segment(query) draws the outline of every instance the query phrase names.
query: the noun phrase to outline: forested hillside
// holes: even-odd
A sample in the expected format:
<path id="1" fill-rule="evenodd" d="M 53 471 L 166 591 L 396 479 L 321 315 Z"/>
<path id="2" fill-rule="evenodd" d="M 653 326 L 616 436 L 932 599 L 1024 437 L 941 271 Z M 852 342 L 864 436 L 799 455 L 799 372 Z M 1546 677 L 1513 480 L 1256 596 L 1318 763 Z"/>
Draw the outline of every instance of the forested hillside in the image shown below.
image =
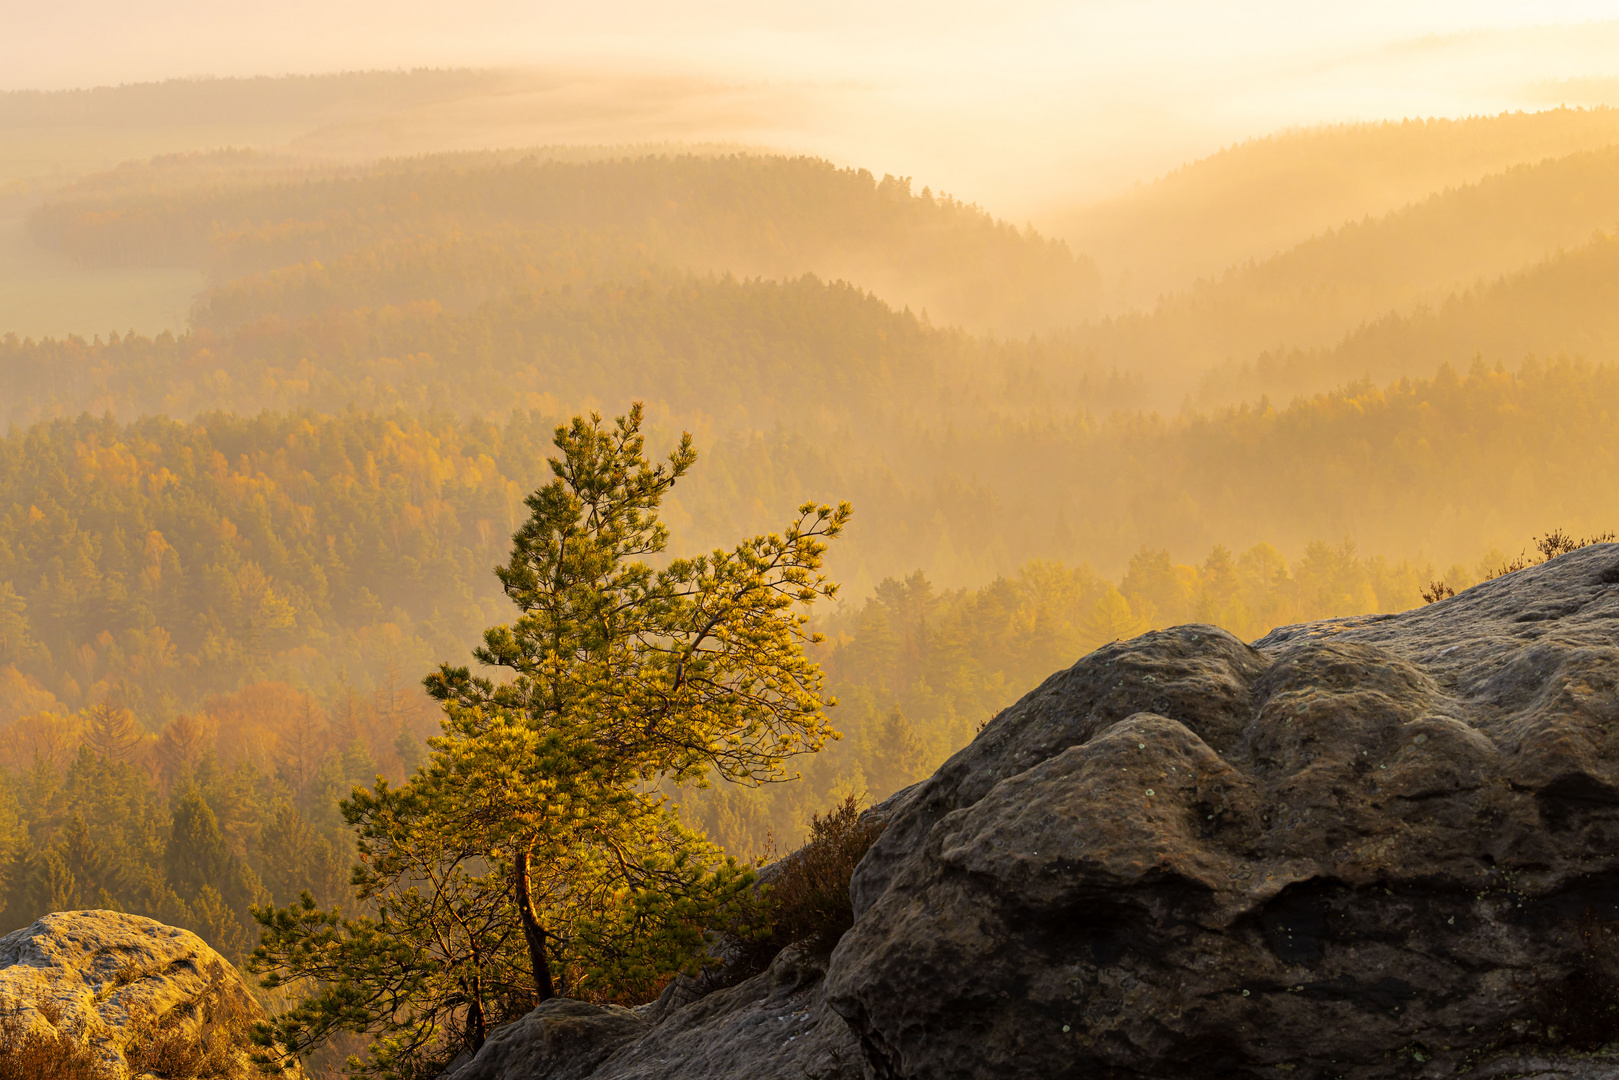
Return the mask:
<path id="1" fill-rule="evenodd" d="M 66 394 L 22 384 L 9 412 L 15 420 L 85 405 L 186 414 L 205 408 L 297 407 L 302 377 L 285 372 L 320 348 L 311 394 L 364 406 L 444 400 L 430 372 L 370 374 L 342 369 L 356 351 L 349 339 L 361 333 L 408 365 L 446 349 L 459 363 L 467 350 L 452 339 L 488 334 L 491 352 L 519 353 L 571 336 L 554 328 L 559 308 L 589 309 L 584 320 L 648 318 L 634 307 L 715 273 L 791 282 L 806 273 L 849 282 L 893 307 L 926 312 L 932 325 L 1011 331 L 1046 328 L 1044 376 L 1060 384 L 1119 375 L 1144 391 L 1103 406 L 1176 408 L 1190 390 L 1204 405 L 1325 390 L 1347 379 L 1433 373 L 1440 361 L 1366 363 L 1356 342 L 1388 321 L 1457 302 L 1504 277 L 1517 278 L 1619 223 L 1619 153 L 1612 146 L 1523 163 L 1429 195 L 1382 216 L 1340 223 L 1262 262 L 1234 267 L 1146 309 L 1087 322 L 1095 314 L 1096 276 L 1089 260 L 948 199 L 815 160 L 746 155 L 568 161 L 505 154 L 454 155 L 365 167 L 306 169 L 281 160 L 229 154 L 157 161 L 77 184 L 32 214 L 30 229 L 40 244 L 86 265 L 206 265 L 213 282 L 193 308 L 193 325 L 231 340 L 195 339 L 234 381 L 229 393 L 198 392 L 194 372 L 160 394 L 139 385 L 141 367 L 88 377 L 73 359 L 50 377 Z M 1564 111 L 1398 135 L 1424 147 L 1464 136 L 1520 152 L 1606 138 L 1608 114 Z M 1549 309 L 1517 305 L 1521 350 L 1468 349 L 1467 334 L 1441 345 L 1449 361 L 1578 354 L 1601 341 L 1563 331 L 1567 321 L 1601 321 L 1603 308 L 1584 292 Z M 1317 355 L 1318 377 L 1265 379 L 1279 355 Z M 938 336 L 928 350 L 992 356 L 992 341 L 950 346 Z M 806 317 L 842 320 L 798 294 Z M 534 368 L 545 392 L 561 398 L 543 361 Z M 1409 162 L 1403 183 L 1420 184 L 1422 170 Z M 524 340 L 514 341 L 508 324 L 525 324 Z"/>
<path id="2" fill-rule="evenodd" d="M 11 494 L 0 552 L 6 623 L 0 655 L 73 709 L 114 695 L 157 723 L 252 680 L 275 677 L 323 687 L 395 666 L 411 673 L 448 654 L 507 609 L 488 568 L 503 558 L 525 495 L 545 477 L 552 418 L 520 414 L 499 425 L 476 419 L 353 412 L 203 416 L 191 423 L 78 418 L 18 430 L 0 443 L 0 481 Z M 806 435 L 719 440 L 700 449 L 703 468 L 668 497 L 679 544 L 698 551 L 768 527 L 804 497 L 832 489 L 850 493 L 865 510 L 852 527 L 850 552 L 833 560 L 845 582 L 905 577 L 920 570 L 946 586 L 1007 575 L 1044 556 L 1113 569 L 1160 543 L 1187 560 L 1223 543 L 1236 550 L 1271 541 L 1288 551 L 1351 534 L 1375 537 L 1368 550 L 1426 552 L 1430 559 L 1473 549 L 1470 538 L 1520 541 L 1519 514 L 1593 532 L 1610 519 L 1619 467 L 1612 435 L 1619 369 L 1564 363 L 1351 389 L 1281 408 L 1246 408 L 1151 423 L 1129 417 L 1062 428 L 1009 428 L 1005 439 L 925 440 L 906 458 L 885 462 L 881 443 L 860 441 L 854 448 L 877 457 L 863 466 L 833 457 Z M 1220 620 L 1251 637 L 1284 615 L 1252 605 Z M 1145 618 L 1189 617 L 1193 608 L 1157 598 Z M 921 462 L 962 470 L 948 486 L 930 487 Z M 1035 453 L 1046 467 L 1017 474 L 1016 454 Z M 1560 455 L 1570 440 L 1586 448 L 1577 464 Z M 974 461 L 984 470 L 972 487 L 960 477 Z M 1368 608 L 1400 602 L 1385 589 Z M 0 704 L 0 717 L 20 716 L 15 702 Z M 1063 493 L 1040 506 L 1041 491 Z"/>
<path id="3" fill-rule="evenodd" d="M 1249 362 L 1232 362 L 1205 375 L 1197 396 L 1202 401 L 1239 400 L 1266 393 L 1281 396 L 1314 393 L 1356 377 L 1382 381 L 1404 374 L 1427 375 L 1445 363 L 1461 368 L 1480 360 L 1489 365 L 1516 365 L 1531 357 L 1580 357 L 1592 362 L 1610 363 L 1619 357 L 1619 238 L 1599 233 L 1589 241 L 1545 259 L 1529 269 L 1478 284 L 1435 302 L 1368 322 L 1327 348 L 1266 350 Z"/>
<path id="4" fill-rule="evenodd" d="M 420 758 L 433 715 L 411 675 L 474 636 L 481 623 L 509 617 L 480 562 L 510 529 L 516 494 L 537 483 L 539 425 L 426 424 L 353 415 L 343 418 L 210 416 L 188 426 L 148 419 L 122 429 L 110 421 L 56 422 L 12 437 L 3 481 L 31 502 L 7 518 L 4 573 L 25 584 L 0 591 L 0 677 L 5 687 L 0 766 L 14 778 L 0 797 L 0 848 L 5 919 L 24 923 L 43 910 L 91 905 L 139 911 L 194 928 L 237 958 L 251 941 L 247 905 L 312 889 L 326 902 L 342 899 L 349 840 L 335 813 L 337 798 L 380 773 L 398 782 Z M 935 590 L 922 570 L 879 583 L 872 598 L 825 621 L 831 640 L 813 654 L 829 669 L 843 741 L 804 763 L 803 782 L 755 790 L 724 783 L 672 792 L 690 819 L 737 854 L 765 854 L 801 835 L 814 811 L 849 797 L 875 799 L 931 769 L 1012 697 L 1097 645 L 1159 625 L 1206 618 L 1241 631 L 1346 610 L 1397 610 L 1414 604 L 1430 569 L 1358 556 L 1352 546 L 1314 543 L 1293 566 L 1269 544 L 1237 554 L 1218 546 L 1198 565 L 1176 565 L 1167 551 L 1142 548 L 1116 585 L 1087 568 L 1035 561 L 981 589 Z"/>
<path id="5" fill-rule="evenodd" d="M 1367 587 L 1310 584 L 1310 557 L 1290 574 L 1277 548 L 1306 552 L 1358 535 L 1367 551 L 1414 551 L 1443 567 L 1484 557 L 1477 540 L 1521 541 L 1521 516 L 1598 532 L 1619 508 L 1600 492 L 1619 490 L 1619 448 L 1613 440 L 1619 369 L 1566 362 L 1353 388 L 1279 409 L 1262 405 L 1155 421 L 1128 414 L 942 438 L 918 428 L 906 453 L 847 425 L 845 455 L 806 433 L 720 439 L 701 448 L 702 469 L 670 495 L 667 512 L 682 548 L 701 550 L 771 526 L 803 498 L 837 490 L 864 507 L 833 567 L 859 592 L 920 573 L 947 587 L 1021 573 L 1042 557 L 1127 571 L 1118 588 L 1130 611 L 1090 610 L 1107 590 L 1090 569 L 1063 619 L 1096 632 L 1052 639 L 1073 655 L 1127 630 L 1207 615 L 1249 637 L 1278 622 L 1348 610 L 1392 610 L 1411 605 L 1433 571 L 1424 564 Z M 545 477 L 552 418 L 521 413 L 500 424 L 433 414 L 207 414 L 190 423 L 79 418 L 18 429 L 0 444 L 0 480 L 13 499 L 3 518 L 0 575 L 5 623 L 0 658 L 24 679 L 0 715 L 13 722 L 38 711 L 72 712 L 112 698 L 134 709 L 149 730 L 253 681 L 280 680 L 338 695 L 423 671 L 508 611 L 487 568 L 502 559 L 525 495 Z M 1219 546 L 1262 560 L 1240 605 L 1202 598 L 1195 572 L 1174 588 L 1141 585 L 1140 552 L 1162 546 L 1193 565 Z M 1008 676 L 1012 690 L 1060 661 L 1044 654 Z M 1585 448 L 1576 463 L 1560 452 L 1570 441 Z"/>
<path id="6" fill-rule="evenodd" d="M 1095 362 L 1145 375 L 1149 383 L 1172 384 L 1218 364 L 1250 362 L 1263 353 L 1286 349 L 1325 350 L 1388 316 L 1446 304 L 1505 275 L 1518 275 L 1565 250 L 1581 247 L 1619 226 L 1619 146 L 1521 166 L 1427 198 L 1381 217 L 1341 225 L 1260 263 L 1237 267 L 1167 298 L 1151 310 L 1121 315 L 1076 332 L 1075 345 L 1093 351 Z M 1506 358 L 1515 363 L 1527 353 L 1549 355 L 1582 347 L 1585 341 L 1564 339 L 1565 319 L 1603 320 L 1606 308 L 1584 288 L 1557 303 L 1537 307 L 1519 304 L 1515 314 L 1523 331 L 1534 335 L 1527 348 Z M 1251 385 L 1253 392 L 1274 394 L 1321 390 L 1364 375 L 1432 374 L 1439 361 L 1428 357 L 1411 365 L 1359 368 L 1343 353 L 1346 363 L 1324 373 L 1328 378 L 1307 387 Z"/>
<path id="7" fill-rule="evenodd" d="M 1343 225 L 1386 215 L 1441 191 L 1467 186 L 1510 169 L 1619 144 L 1619 109 L 1559 109 L 1462 118 L 1409 118 L 1394 122 L 1334 125 L 1290 130 L 1248 140 L 1180 168 L 1117 199 L 1054 216 L 1052 230 L 1098 261 L 1113 310 L 1151 306 L 1163 295 L 1178 292 L 1200 278 L 1217 278 L 1231 267 L 1263 260 Z"/>
<path id="8" fill-rule="evenodd" d="M 784 281 L 658 276 L 623 285 L 535 288 L 456 313 L 429 299 L 400 306 L 333 308 L 294 321 L 270 316 L 231 331 L 198 330 L 182 335 L 108 337 L 105 341 L 4 339 L 0 344 L 0 377 L 11 422 L 106 409 L 127 416 L 330 406 L 428 408 L 501 418 L 513 408 L 549 408 L 614 395 L 645 398 L 682 413 L 718 416 L 727 429 L 768 429 L 776 424 L 826 416 L 847 424 L 900 413 L 936 422 L 1025 408 L 1133 405 L 1127 383 L 1086 363 L 1085 355 L 1059 344 L 987 341 L 930 326 L 850 286 L 807 277 Z"/>
<path id="9" fill-rule="evenodd" d="M 126 426 L 87 417 L 19 431 L 2 444 L 0 480 L 10 494 L 0 555 L 14 627 L 5 637 L 6 660 L 37 674 L 67 705 L 78 707 L 112 696 L 159 721 L 291 665 L 306 686 L 338 685 L 346 671 L 369 674 L 394 661 L 412 673 L 457 646 L 497 613 L 489 567 L 501 557 L 523 496 L 539 477 L 548 429 L 538 424 L 510 424 L 506 430 L 351 414 L 342 418 L 214 414 L 189 425 L 153 418 Z"/>
<path id="10" fill-rule="evenodd" d="M 864 507 L 840 571 L 858 588 L 923 565 L 949 585 L 982 580 L 1033 557 L 1081 558 L 1115 568 L 1144 542 L 1193 549 L 1270 541 L 1295 552 L 1310 540 L 1353 535 L 1371 550 L 1472 558 L 1481 546 L 1510 544 L 1538 520 L 1599 529 L 1608 504 L 1562 482 L 1568 466 L 1549 452 L 1553 431 L 1588 434 L 1594 448 L 1584 467 L 1602 473 L 1615 369 L 1562 362 L 1347 389 L 1279 408 L 1266 404 L 1166 417 L 1127 412 L 1129 386 L 1098 378 L 1060 385 L 1062 353 L 1027 345 L 984 348 L 959 334 L 928 330 L 849 290 L 808 281 L 786 286 L 719 283 L 703 286 L 685 307 L 678 289 L 644 307 L 673 326 L 650 321 L 635 334 L 629 321 L 596 322 L 559 341 L 493 333 L 482 319 L 426 318 L 427 329 L 467 329 L 465 353 L 448 333 L 442 350 L 398 360 L 386 334 L 431 347 L 432 338 L 406 316 L 377 317 L 323 338 L 293 336 L 287 367 L 232 369 L 229 348 L 135 338 L 102 345 L 13 346 L 12 370 L 65 372 L 76 357 L 88 371 L 137 372 L 153 387 L 196 388 L 195 405 L 240 408 L 346 402 L 386 408 L 410 391 L 410 405 L 493 413 L 497 428 L 526 423 L 528 446 L 541 446 L 546 423 L 599 401 L 591 379 L 612 380 L 647 399 L 659 430 L 691 428 L 706 438 L 708 470 L 677 496 L 691 541 L 702 547 L 767 525 L 802 497 L 842 492 Z M 872 320 L 812 318 L 793 303 L 803 297 L 849 305 Z M 505 366 L 528 358 L 511 342 L 530 340 L 547 365 Z M 509 421 L 500 405 L 537 409 L 541 421 Z M 765 322 L 755 328 L 747 305 L 780 301 Z M 325 381 L 314 355 L 325 355 L 341 377 Z M 1516 486 L 1531 460 L 1546 462 L 1535 480 Z M 705 291 L 722 300 L 698 323 Z M 97 395 L 91 404 L 155 405 Z M 341 361 L 347 344 L 359 353 L 351 367 Z M 1427 454 L 1419 470 L 1407 449 Z M 1510 490 L 1512 502 L 1487 497 Z"/>

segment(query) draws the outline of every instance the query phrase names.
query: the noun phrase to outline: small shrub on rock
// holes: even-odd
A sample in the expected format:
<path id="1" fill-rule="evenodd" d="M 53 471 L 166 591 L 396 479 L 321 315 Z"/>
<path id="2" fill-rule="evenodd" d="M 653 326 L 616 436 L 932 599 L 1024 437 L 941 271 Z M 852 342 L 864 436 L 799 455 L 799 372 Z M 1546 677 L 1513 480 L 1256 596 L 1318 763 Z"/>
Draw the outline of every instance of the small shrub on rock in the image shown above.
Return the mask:
<path id="1" fill-rule="evenodd" d="M 1587 538 L 1577 538 L 1557 528 L 1536 539 L 1535 545 L 1540 557 L 1530 556 L 1526 549 L 1518 556 L 1505 562 L 1485 575 L 1485 581 L 1496 579 L 1532 566 L 1544 564 L 1561 555 L 1596 544 L 1616 541 L 1619 535 L 1612 532 L 1603 532 Z M 1431 604 L 1456 595 L 1456 590 L 1444 581 L 1436 580 L 1420 592 L 1425 604 Z"/>
<path id="2" fill-rule="evenodd" d="M 246 1024 L 239 1021 L 233 1024 L 216 1026 L 199 1034 L 175 1028 L 155 1030 L 130 1051 L 129 1057 L 133 1072 L 137 1075 L 148 1074 L 168 1080 L 247 1080 L 253 1073 L 246 1050 L 249 1043 Z"/>
<path id="3" fill-rule="evenodd" d="M 869 817 L 863 820 L 856 799 L 851 796 L 843 804 L 812 818 L 810 842 L 783 860 L 779 871 L 770 877 L 768 897 L 773 906 L 769 946 L 773 952 L 794 943 L 816 955 L 828 955 L 855 920 L 849 890 L 853 870 L 881 833 L 884 824 Z"/>

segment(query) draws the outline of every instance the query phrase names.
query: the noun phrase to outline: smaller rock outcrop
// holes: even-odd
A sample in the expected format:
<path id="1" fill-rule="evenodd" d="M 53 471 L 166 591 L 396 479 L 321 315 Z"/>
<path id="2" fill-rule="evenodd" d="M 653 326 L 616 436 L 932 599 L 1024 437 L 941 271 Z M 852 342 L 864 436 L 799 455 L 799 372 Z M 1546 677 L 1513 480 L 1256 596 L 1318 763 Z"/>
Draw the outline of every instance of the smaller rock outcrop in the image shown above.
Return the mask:
<path id="1" fill-rule="evenodd" d="M 544 1077 L 548 1080 L 582 1080 L 591 1076 L 601 1061 L 622 1045 L 644 1035 L 649 1025 L 632 1010 L 616 1006 L 602 1006 L 567 998 L 555 998 L 544 1002 L 520 1019 L 495 1031 L 474 1058 L 449 1074 L 455 1080 L 513 1080 L 530 1077 Z"/>
<path id="2" fill-rule="evenodd" d="M 16 1038 L 35 1032 L 70 1040 L 92 1050 L 108 1080 L 188 1069 L 186 1075 L 245 1078 L 252 1075 L 244 1029 L 264 1014 L 236 969 L 195 934 L 143 917 L 102 910 L 51 913 L 27 928 L 0 938 L 0 1018 Z"/>
<path id="3" fill-rule="evenodd" d="M 471 1061 L 451 1072 L 445 1080 L 827 1080 L 868 1080 L 862 1052 L 847 1024 L 827 1006 L 824 993 L 825 962 L 793 948 L 783 949 L 766 972 L 683 1003 L 677 993 L 635 1010 L 558 998 L 544 1003 L 522 1019 L 497 1031 Z"/>

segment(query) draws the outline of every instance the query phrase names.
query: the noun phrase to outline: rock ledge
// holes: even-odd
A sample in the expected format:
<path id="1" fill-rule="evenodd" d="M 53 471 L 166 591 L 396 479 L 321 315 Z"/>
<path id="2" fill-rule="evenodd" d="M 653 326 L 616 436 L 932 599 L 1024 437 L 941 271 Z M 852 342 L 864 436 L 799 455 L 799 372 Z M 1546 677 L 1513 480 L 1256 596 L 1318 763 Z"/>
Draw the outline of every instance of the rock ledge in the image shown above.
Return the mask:
<path id="1" fill-rule="evenodd" d="M 886 803 L 887 830 L 857 869 L 851 889 L 858 919 L 822 970 L 792 953 L 741 985 L 635 1012 L 552 1002 L 455 1075 L 456 1080 L 622 1080 L 657 1077 L 925 1080 L 1234 1080 L 1370 1080 L 1451 1077 L 1619 1080 L 1619 1061 L 1601 1045 L 1619 1026 L 1619 544 L 1594 545 L 1415 611 L 1281 628 L 1249 646 L 1213 626 L 1182 626 L 1101 648 L 1024 696 L 929 778 Z M 566 1045 L 591 1048 L 565 1063 L 543 1050 Z"/>

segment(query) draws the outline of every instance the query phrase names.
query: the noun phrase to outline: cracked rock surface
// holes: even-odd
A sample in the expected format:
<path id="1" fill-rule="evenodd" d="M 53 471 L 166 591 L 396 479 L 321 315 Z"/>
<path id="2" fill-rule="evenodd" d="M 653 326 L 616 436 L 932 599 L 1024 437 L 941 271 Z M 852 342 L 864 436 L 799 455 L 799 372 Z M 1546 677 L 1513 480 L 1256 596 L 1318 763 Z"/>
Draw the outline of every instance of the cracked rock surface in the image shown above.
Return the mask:
<path id="1" fill-rule="evenodd" d="M 895 800 L 887 830 L 855 873 L 856 924 L 831 957 L 826 998 L 853 1028 L 875 1075 L 913 1080 L 985 1077 L 1341 1077 L 1530 1075 L 1590 1079 L 1619 1075 L 1610 1059 L 1572 1052 L 1582 1003 L 1618 984 L 1606 924 L 1619 919 L 1619 544 L 1594 545 L 1411 612 L 1281 628 L 1250 646 L 1211 626 L 1184 626 L 1101 648 L 1026 696 L 929 778 Z"/>

